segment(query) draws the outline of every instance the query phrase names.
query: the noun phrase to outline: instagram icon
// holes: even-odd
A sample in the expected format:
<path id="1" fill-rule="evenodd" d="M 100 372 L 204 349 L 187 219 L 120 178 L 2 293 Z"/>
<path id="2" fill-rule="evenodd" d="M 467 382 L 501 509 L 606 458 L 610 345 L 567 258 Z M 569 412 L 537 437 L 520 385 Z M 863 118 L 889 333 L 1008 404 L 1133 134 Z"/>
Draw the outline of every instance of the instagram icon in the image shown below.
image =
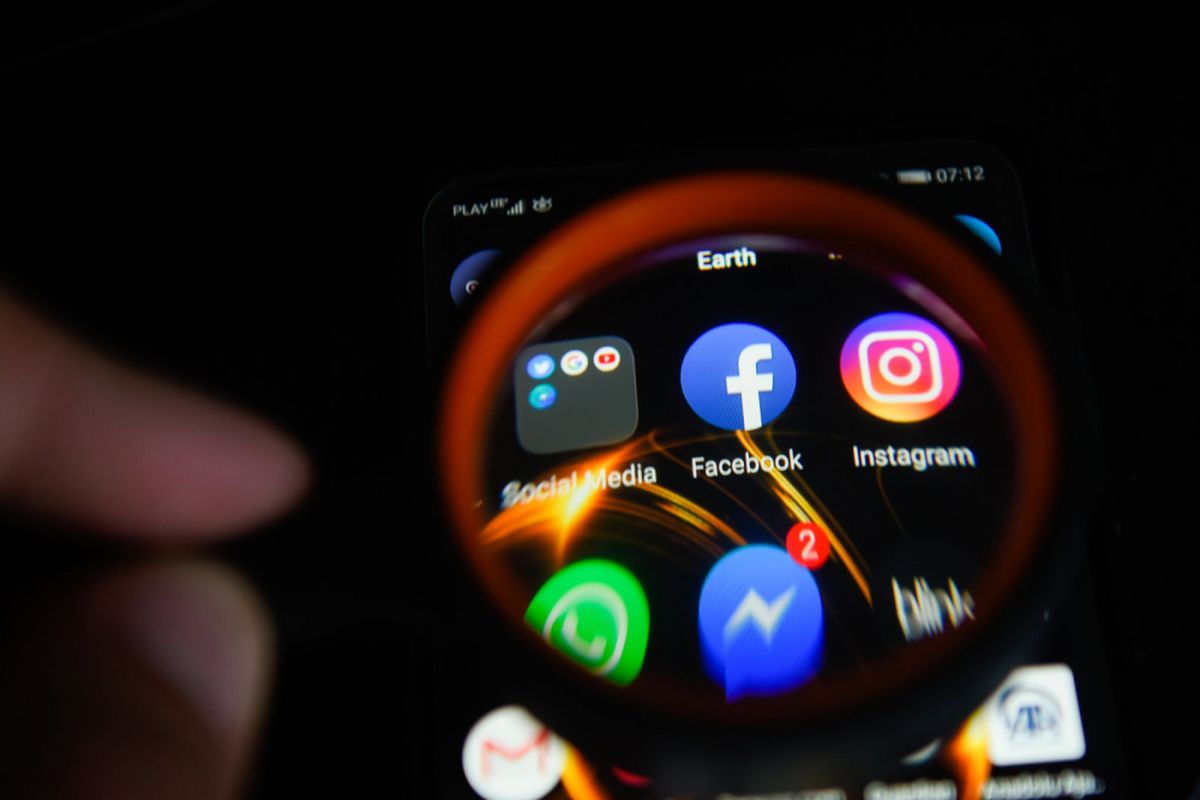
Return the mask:
<path id="1" fill-rule="evenodd" d="M 857 326 L 846 340 L 841 352 L 840 365 L 842 380 L 848 392 L 858 405 L 875 416 L 894 422 L 915 422 L 934 416 L 949 403 L 957 391 L 960 379 L 960 364 L 957 353 L 950 339 L 939 327 L 920 317 L 903 313 L 888 313 L 872 317 Z"/>

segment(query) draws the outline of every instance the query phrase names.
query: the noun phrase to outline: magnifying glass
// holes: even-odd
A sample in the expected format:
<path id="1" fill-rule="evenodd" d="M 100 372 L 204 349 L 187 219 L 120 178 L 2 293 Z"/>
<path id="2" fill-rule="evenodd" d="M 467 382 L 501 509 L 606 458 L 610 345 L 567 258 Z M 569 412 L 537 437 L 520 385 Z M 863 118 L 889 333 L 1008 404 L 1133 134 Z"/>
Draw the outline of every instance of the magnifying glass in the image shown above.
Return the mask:
<path id="1" fill-rule="evenodd" d="M 446 518 L 510 645 L 492 655 L 525 680 L 523 704 L 579 746 L 615 754 L 676 786 L 769 787 L 785 764 L 819 773 L 834 754 L 889 758 L 963 717 L 1023 654 L 1021 630 L 1059 554 L 1050 543 L 1064 515 L 1059 393 L 1034 326 L 977 253 L 909 210 L 855 188 L 796 174 L 728 171 L 677 178 L 623 194 L 569 221 L 520 257 L 482 301 L 449 365 L 436 438 Z"/>

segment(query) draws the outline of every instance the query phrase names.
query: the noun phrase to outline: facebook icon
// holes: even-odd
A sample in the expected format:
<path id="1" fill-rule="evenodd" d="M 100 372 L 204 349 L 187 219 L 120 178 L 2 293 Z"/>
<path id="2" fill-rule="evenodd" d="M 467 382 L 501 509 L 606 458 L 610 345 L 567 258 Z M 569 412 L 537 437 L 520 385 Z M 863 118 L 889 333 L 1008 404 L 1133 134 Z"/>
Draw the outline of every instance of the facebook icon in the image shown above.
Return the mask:
<path id="1" fill-rule="evenodd" d="M 784 411 L 792 397 L 796 382 L 796 370 L 791 354 L 779 338 L 765 328 L 745 323 L 732 323 L 711 329 L 695 340 L 684 357 L 680 376 L 683 393 L 689 405 L 706 422 L 726 430 L 755 430 L 771 422 Z"/>

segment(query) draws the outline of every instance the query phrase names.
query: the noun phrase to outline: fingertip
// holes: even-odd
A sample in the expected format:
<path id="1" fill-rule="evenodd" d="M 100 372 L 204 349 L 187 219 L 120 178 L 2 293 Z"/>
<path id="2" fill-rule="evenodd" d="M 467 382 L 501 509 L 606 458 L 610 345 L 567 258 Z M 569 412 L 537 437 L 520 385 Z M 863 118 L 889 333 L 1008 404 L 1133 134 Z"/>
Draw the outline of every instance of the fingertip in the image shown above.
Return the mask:
<path id="1" fill-rule="evenodd" d="M 60 331 L 0 292 L 0 447 L 0 490 L 9 498 L 35 510 L 122 537 L 162 543 L 193 543 L 235 534 L 269 521 L 297 502 L 310 482 L 310 465 L 296 441 L 261 419 L 156 377 L 117 364 Z"/>
<path id="2" fill-rule="evenodd" d="M 129 419 L 122 427 L 119 459 L 123 472 L 106 486 L 91 478 L 87 487 L 76 487 L 77 497 L 89 492 L 92 520 L 119 535 L 172 543 L 194 543 L 235 535 L 269 522 L 297 504 L 310 487 L 311 465 L 299 443 L 271 424 L 243 412 L 166 384 L 155 391 L 142 388 L 140 420 Z"/>
<path id="3" fill-rule="evenodd" d="M 274 665 L 274 635 L 268 612 L 246 581 L 228 568 L 203 560 L 161 560 L 114 570 L 78 586 L 58 586 L 53 594 L 32 597 L 6 657 L 0 664 L 0 705 L 6 709 L 6 724 L 0 734 L 0 767 L 6 797 L 73 797 L 138 799 L 214 800 L 233 797 L 245 783 L 271 685 Z"/>
<path id="4" fill-rule="evenodd" d="M 257 595 L 241 575 L 221 565 L 203 560 L 163 562 L 132 569 L 96 586 L 88 598 L 89 614 L 124 638 L 151 669 L 188 700 L 216 738 L 232 753 L 243 749 L 257 725 L 273 667 L 274 637 L 269 615 Z"/>
<path id="5" fill-rule="evenodd" d="M 90 738 L 77 752 L 73 780 L 78 785 L 111 787 L 113 797 L 159 796 L 145 783 L 150 776 L 162 787 L 191 783 L 198 797 L 228 797 L 242 784 L 264 712 L 274 666 L 274 636 L 268 613 L 253 590 L 239 574 L 208 561 L 160 562 L 123 571 L 95 584 L 86 596 L 84 610 L 94 642 L 110 642 L 129 659 L 132 675 L 143 674 L 142 682 L 161 685 L 160 695 L 129 691 L 121 708 L 122 720 L 112 722 L 129 733 L 115 747 L 103 737 Z M 192 713 L 163 714 L 173 697 Z M 205 777 L 200 786 L 192 779 L 198 774 Z"/>
<path id="6" fill-rule="evenodd" d="M 166 382 L 109 362 L 74 365 L 62 383 L 50 389 L 38 435 L 28 445 L 31 449 L 10 476 L 10 491 L 28 504 L 51 514 L 70 518 L 120 537 L 167 543 L 195 543 L 233 535 L 265 523 L 293 506 L 307 490 L 311 474 L 308 459 L 295 441 L 275 427 L 251 415 Z"/>

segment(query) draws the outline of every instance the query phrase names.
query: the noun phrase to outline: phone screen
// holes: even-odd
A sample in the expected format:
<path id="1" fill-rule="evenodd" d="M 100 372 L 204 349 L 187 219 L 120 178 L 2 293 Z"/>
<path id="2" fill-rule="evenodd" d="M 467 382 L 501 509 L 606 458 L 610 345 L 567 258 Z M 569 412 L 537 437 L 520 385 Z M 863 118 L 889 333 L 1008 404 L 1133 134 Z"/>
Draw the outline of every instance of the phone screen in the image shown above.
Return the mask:
<path id="1" fill-rule="evenodd" d="M 646 711 L 745 730 L 803 720 L 907 691 L 908 682 L 943 651 L 970 643 L 1025 585 L 1014 576 L 1045 555 L 1031 509 L 1053 489 L 1050 425 L 1053 386 L 1032 363 L 1022 315 L 1040 302 L 1017 180 L 1009 164 L 985 147 L 958 142 L 864 150 L 716 158 L 465 178 L 444 189 L 430 205 L 425 225 L 428 326 L 435 362 L 451 362 L 443 411 L 443 487 L 460 542 L 483 600 L 528 632 L 558 669 L 571 669 Z M 819 769 L 799 758 L 742 780 L 733 749 L 722 767 L 673 782 L 659 760 L 612 748 L 588 752 L 587 721 L 560 709 L 554 730 L 530 711 L 528 688 L 517 689 L 502 667 L 440 691 L 438 783 L 447 794 L 486 798 L 723 796 L 910 798 L 1120 796 L 1122 780 L 1090 605 L 1074 593 L 1066 604 L 1046 600 L 1040 628 L 1012 642 L 1016 656 L 987 665 L 987 691 L 905 708 L 890 728 L 924 732 L 908 751 L 873 727 L 882 758 Z M 451 634 L 444 659 L 465 657 Z"/>

